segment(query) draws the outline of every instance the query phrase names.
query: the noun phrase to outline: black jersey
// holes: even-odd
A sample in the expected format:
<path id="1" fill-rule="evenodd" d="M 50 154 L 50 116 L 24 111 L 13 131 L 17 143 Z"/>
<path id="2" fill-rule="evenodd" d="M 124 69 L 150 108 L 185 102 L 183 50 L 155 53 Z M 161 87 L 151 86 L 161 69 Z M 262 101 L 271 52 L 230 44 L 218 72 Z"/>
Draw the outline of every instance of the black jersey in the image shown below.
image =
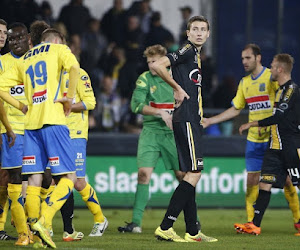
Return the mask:
<path id="1" fill-rule="evenodd" d="M 285 149 L 289 146 L 290 147 L 300 148 L 300 91 L 298 86 L 294 82 L 290 80 L 283 85 L 277 90 L 275 100 L 274 107 L 273 116 L 264 119 L 258 122 L 259 126 L 267 126 L 271 125 L 270 148 L 275 149 L 281 150 Z"/>
<path id="2" fill-rule="evenodd" d="M 201 82 L 202 78 L 201 73 L 201 69 L 200 54 L 196 47 L 189 41 L 177 51 L 172 53 L 166 54 L 171 63 L 171 70 L 173 79 L 183 88 L 190 97 L 190 100 L 185 99 L 179 108 L 175 109 L 173 116 L 173 122 L 200 122 L 203 116 L 202 102 L 201 91 Z"/>

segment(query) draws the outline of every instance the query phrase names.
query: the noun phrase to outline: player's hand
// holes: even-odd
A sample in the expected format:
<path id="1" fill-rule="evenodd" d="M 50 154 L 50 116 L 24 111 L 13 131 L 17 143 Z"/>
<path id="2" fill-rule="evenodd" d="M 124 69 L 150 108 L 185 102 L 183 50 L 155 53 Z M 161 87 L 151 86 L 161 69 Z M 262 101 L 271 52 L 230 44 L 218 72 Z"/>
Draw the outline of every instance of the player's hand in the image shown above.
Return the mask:
<path id="1" fill-rule="evenodd" d="M 161 117 L 166 124 L 168 128 L 169 127 L 172 131 L 173 130 L 172 121 L 172 115 L 171 115 L 167 112 L 166 111 L 162 111 L 161 113 Z"/>
<path id="2" fill-rule="evenodd" d="M 28 110 L 28 106 L 26 105 L 24 105 L 21 111 L 22 111 L 23 114 L 26 114 Z"/>
<path id="3" fill-rule="evenodd" d="M 178 90 L 174 90 L 175 107 L 176 108 L 177 108 L 181 105 L 185 98 L 188 99 L 190 98 L 188 94 L 187 94 L 180 86 Z"/>
<path id="4" fill-rule="evenodd" d="M 57 103 L 62 103 L 63 105 L 65 116 L 67 116 L 71 113 L 72 105 L 73 98 L 69 98 L 65 96 L 66 97 L 64 97 L 60 99 L 55 100 L 54 102 Z"/>
<path id="5" fill-rule="evenodd" d="M 211 125 L 210 120 L 210 118 L 204 118 L 203 116 L 202 123 L 203 128 L 206 128 L 210 126 Z"/>
<path id="6" fill-rule="evenodd" d="M 6 132 L 7 138 L 9 145 L 10 148 L 15 144 L 16 136 L 14 132 L 12 131 L 8 131 Z M 1 139 L 1 145 L 2 143 L 2 137 Z"/>
<path id="7" fill-rule="evenodd" d="M 242 136 L 242 132 L 245 130 L 248 130 L 251 126 L 251 124 L 249 123 L 245 123 L 247 124 L 242 124 L 239 129 L 240 136 L 241 134 Z"/>
<path id="8" fill-rule="evenodd" d="M 265 134 L 267 130 L 267 127 L 258 127 L 258 133 L 260 137 L 264 135 L 262 134 Z"/>

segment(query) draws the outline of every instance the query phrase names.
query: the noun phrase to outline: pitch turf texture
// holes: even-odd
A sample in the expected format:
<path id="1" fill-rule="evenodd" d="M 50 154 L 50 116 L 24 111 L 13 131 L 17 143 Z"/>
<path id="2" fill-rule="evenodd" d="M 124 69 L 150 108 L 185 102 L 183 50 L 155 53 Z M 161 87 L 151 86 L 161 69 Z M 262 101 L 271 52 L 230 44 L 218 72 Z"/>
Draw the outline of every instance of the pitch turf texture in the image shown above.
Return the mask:
<path id="1" fill-rule="evenodd" d="M 154 236 L 154 232 L 156 228 L 160 223 L 163 217 L 165 210 L 161 209 L 147 209 L 144 216 L 143 226 L 143 230 L 142 234 L 120 233 L 116 230 L 118 226 L 123 226 L 125 221 L 129 222 L 132 214 L 131 210 L 119 209 L 103 209 L 104 213 L 108 219 L 109 223 L 109 227 L 102 237 L 88 237 L 93 225 L 92 215 L 86 209 L 76 209 L 73 222 L 77 231 L 82 231 L 85 236 L 82 241 L 74 242 L 62 242 L 62 222 L 60 212 L 55 217 L 53 223 L 54 235 L 53 239 L 56 244 L 58 249 L 121 249 L 131 249 L 129 250 L 150 249 L 172 250 L 181 249 L 247 249 L 300 249 L 300 237 L 294 236 L 295 231 L 290 210 L 286 209 L 269 209 L 266 211 L 262 225 L 262 234 L 258 236 L 239 234 L 235 233 L 233 225 L 236 222 L 245 222 L 245 211 L 241 209 L 199 209 L 198 213 L 202 221 L 203 232 L 208 235 L 216 237 L 220 241 L 213 243 L 178 243 L 162 241 L 158 241 Z M 185 232 L 184 220 L 181 214 L 173 227 L 179 235 L 183 236 Z M 0 241 L 0 249 L 19 249 L 23 247 L 14 247 L 13 242 L 9 241 Z M 7 223 L 6 228 L 9 234 L 16 235 L 15 230 Z M 31 245 L 26 248 L 33 248 Z"/>

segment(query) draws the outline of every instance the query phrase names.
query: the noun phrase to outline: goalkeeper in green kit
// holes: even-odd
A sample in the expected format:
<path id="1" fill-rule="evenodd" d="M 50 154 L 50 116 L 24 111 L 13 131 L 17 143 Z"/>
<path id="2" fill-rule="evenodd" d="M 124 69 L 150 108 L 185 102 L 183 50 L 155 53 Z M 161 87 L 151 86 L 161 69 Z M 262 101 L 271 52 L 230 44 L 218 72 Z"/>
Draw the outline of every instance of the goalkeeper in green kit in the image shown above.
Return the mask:
<path id="1" fill-rule="evenodd" d="M 174 104 L 173 89 L 160 78 L 152 69 L 152 64 L 161 57 L 166 56 L 166 49 L 160 45 L 154 45 L 149 47 L 144 51 L 144 55 L 147 59 L 149 70 L 140 75 L 136 83 L 136 87 L 133 93 L 131 101 L 131 108 L 134 113 L 140 113 L 144 115 L 143 129 L 140 135 L 139 139 L 137 156 L 138 176 L 138 181 L 133 210 L 132 222 L 128 223 L 124 226 L 118 228 L 118 232 L 141 233 L 142 231 L 141 224 L 144 211 L 149 198 L 149 184 L 151 179 L 151 175 L 155 167 L 160 156 L 161 156 L 166 170 L 173 170 L 179 183 L 183 179 L 184 173 L 179 170 L 179 166 L 177 152 L 172 127 L 172 113 L 174 109 Z M 200 223 L 198 218 L 198 228 L 200 231 Z M 210 237 L 203 236 L 209 239 Z"/>

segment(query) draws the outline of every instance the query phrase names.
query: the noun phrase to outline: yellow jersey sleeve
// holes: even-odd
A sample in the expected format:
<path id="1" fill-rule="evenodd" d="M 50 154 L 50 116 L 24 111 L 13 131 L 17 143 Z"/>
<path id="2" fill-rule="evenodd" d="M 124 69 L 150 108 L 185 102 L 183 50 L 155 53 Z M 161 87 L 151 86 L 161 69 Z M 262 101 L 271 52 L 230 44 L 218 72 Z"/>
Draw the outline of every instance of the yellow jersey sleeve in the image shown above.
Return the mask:
<path id="1" fill-rule="evenodd" d="M 83 138 L 88 139 L 88 114 L 89 110 L 94 110 L 96 102 L 95 98 L 90 79 L 87 73 L 82 69 L 80 69 L 80 74 L 77 85 L 76 90 L 75 98 L 73 99 L 73 103 L 81 102 L 85 108 L 85 110 L 78 112 L 71 112 L 67 119 L 67 125 L 70 131 L 70 136 L 72 139 L 77 138 Z M 66 89 L 65 92 L 66 94 Z"/>
<path id="2" fill-rule="evenodd" d="M 232 105 L 233 104 L 235 108 L 239 110 L 244 108 L 246 104 L 246 102 L 243 90 L 243 79 L 239 82 L 238 89 L 236 95 L 232 101 Z"/>
<path id="3" fill-rule="evenodd" d="M 2 94 L 2 98 L 5 102 L 4 103 L 4 109 L 7 115 L 9 123 L 10 123 L 13 130 L 16 134 L 24 134 L 24 130 L 25 116 L 17 107 L 19 107 L 19 101 L 27 105 L 27 101 L 24 90 L 24 85 L 22 79 L 22 75 L 21 73 L 23 69 L 21 63 L 21 58 L 16 56 L 10 52 L 5 55 L 1 58 L 2 71 L 0 77 L 0 90 L 7 92 Z M 5 127 L 1 125 L 1 133 L 5 133 L 6 131 Z"/>

